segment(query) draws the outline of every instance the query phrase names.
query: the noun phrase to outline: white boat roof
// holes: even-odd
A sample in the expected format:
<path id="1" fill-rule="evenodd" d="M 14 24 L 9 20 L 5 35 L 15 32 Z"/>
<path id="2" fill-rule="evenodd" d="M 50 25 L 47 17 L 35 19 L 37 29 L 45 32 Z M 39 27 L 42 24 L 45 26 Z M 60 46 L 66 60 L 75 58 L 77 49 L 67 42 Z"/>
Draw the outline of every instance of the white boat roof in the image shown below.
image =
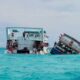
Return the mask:
<path id="1" fill-rule="evenodd" d="M 74 38 L 69 35 L 64 33 L 63 37 L 64 36 L 65 36 L 69 38 L 80 45 L 80 42 Z"/>
<path id="2" fill-rule="evenodd" d="M 17 34 L 15 34 L 16 36 L 22 35 L 23 32 L 27 33 L 28 32 L 29 32 L 32 33 L 30 32 L 35 33 L 39 33 L 41 36 L 39 40 L 39 38 L 37 39 L 38 38 L 34 39 L 37 40 L 43 41 L 43 32 L 44 34 L 43 28 L 37 28 L 25 27 L 7 27 L 6 30 L 7 36 L 7 40 L 9 37 L 8 36 L 13 32 L 18 33 L 19 31 L 19 35 Z M 31 37 L 30 39 L 32 40 Z"/>

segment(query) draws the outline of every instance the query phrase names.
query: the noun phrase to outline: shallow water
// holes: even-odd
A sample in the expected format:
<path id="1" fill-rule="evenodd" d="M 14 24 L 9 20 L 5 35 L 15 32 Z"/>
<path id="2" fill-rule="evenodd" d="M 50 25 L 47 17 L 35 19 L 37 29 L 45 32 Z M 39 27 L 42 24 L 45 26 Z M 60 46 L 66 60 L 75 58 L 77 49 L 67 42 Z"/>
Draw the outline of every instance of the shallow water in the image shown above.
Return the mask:
<path id="1" fill-rule="evenodd" d="M 23 54 L 6 54 L 4 53 L 4 49 L 0 49 L 0 80 L 80 80 L 80 55 L 49 55 L 51 54 L 47 55 L 35 55 L 35 54 L 33 55 L 29 54 L 31 55 Z"/>

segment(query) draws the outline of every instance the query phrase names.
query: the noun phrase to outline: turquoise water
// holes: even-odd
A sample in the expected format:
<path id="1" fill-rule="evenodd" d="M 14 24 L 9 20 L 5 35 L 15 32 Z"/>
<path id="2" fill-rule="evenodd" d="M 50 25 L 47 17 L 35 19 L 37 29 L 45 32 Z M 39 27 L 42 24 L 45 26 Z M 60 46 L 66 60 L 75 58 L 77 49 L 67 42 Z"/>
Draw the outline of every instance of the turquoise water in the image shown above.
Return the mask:
<path id="1" fill-rule="evenodd" d="M 80 55 L 37 55 L 33 54 L 35 55 L 19 54 L 6 54 L 4 53 L 4 49 L 0 49 L 0 80 L 80 80 Z"/>

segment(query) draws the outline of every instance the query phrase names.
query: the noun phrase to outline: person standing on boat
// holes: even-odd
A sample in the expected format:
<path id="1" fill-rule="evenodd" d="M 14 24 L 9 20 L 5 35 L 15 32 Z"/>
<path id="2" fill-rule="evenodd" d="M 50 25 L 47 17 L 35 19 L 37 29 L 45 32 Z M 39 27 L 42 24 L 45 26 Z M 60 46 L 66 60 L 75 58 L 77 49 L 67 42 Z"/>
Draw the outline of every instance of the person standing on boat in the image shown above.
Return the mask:
<path id="1" fill-rule="evenodd" d="M 24 40 L 26 40 L 25 36 L 25 32 L 23 32 L 23 36 Z"/>
<path id="2" fill-rule="evenodd" d="M 17 53 L 18 45 L 18 43 L 16 39 L 15 42 L 13 44 L 13 53 Z"/>
<path id="3" fill-rule="evenodd" d="M 43 50 L 46 55 L 49 51 L 48 50 L 49 43 L 48 45 L 48 37 L 46 33 L 46 31 L 44 31 L 43 40 Z"/>
<path id="4" fill-rule="evenodd" d="M 29 39 L 29 33 L 24 31 L 23 33 L 23 37 L 25 41 L 28 37 Z"/>
<path id="5" fill-rule="evenodd" d="M 13 32 L 8 36 L 8 40 L 15 40 L 14 32 Z"/>
<path id="6" fill-rule="evenodd" d="M 7 44 L 7 48 L 8 52 L 7 50 L 8 53 L 13 53 L 13 41 L 12 40 L 8 40 Z"/>

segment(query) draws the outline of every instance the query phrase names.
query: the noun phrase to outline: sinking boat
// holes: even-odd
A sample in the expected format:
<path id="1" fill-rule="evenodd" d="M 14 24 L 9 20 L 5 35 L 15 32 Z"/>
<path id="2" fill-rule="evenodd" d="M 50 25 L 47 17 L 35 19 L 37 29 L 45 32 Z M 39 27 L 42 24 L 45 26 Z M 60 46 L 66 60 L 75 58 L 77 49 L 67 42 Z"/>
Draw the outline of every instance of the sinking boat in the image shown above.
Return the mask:
<path id="1" fill-rule="evenodd" d="M 48 37 L 45 30 L 42 28 L 34 28 L 20 27 L 8 27 L 6 28 L 7 36 L 7 45 L 6 49 L 7 47 L 7 52 L 10 53 L 16 53 L 23 54 L 21 53 L 28 54 L 34 53 L 37 54 L 47 54 L 48 52 L 48 48 L 49 44 L 48 41 Z"/>
<path id="2" fill-rule="evenodd" d="M 74 38 L 70 36 L 69 35 L 64 33 L 65 34 L 61 34 L 61 36 L 59 38 L 58 42 L 55 42 L 53 47 L 50 52 L 52 54 L 79 54 L 80 52 L 80 42 Z"/>

